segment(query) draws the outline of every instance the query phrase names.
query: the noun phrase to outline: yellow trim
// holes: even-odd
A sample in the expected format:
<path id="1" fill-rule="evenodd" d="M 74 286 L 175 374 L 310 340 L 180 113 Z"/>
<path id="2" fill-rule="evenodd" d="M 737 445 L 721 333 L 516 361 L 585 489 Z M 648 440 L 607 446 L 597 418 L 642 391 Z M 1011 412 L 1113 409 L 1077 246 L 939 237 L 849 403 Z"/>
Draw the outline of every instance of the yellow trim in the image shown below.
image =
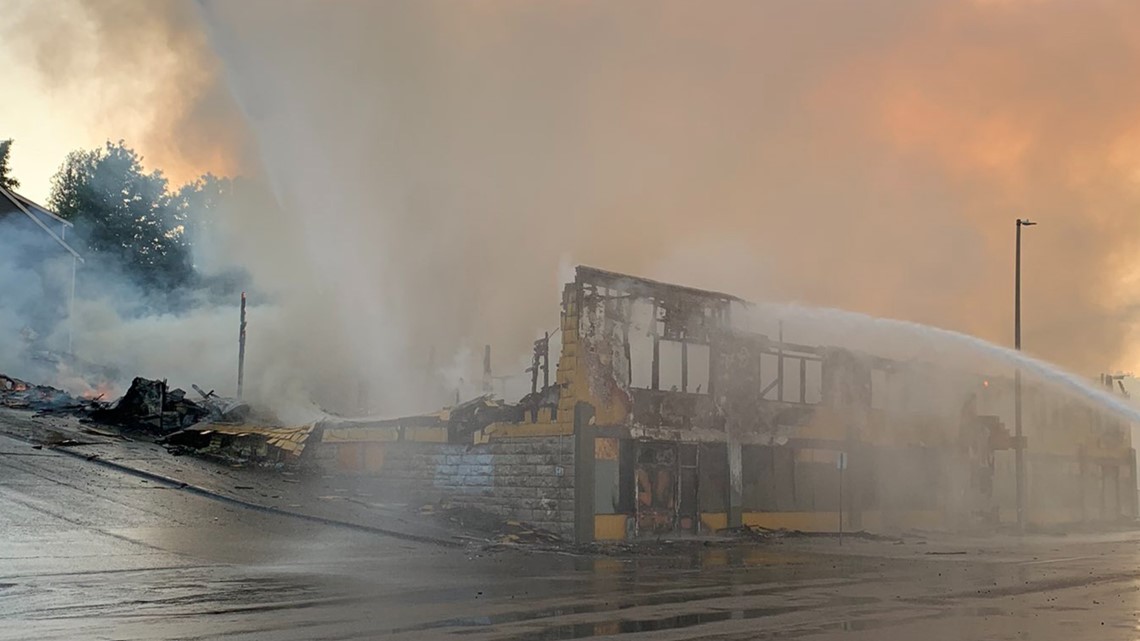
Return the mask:
<path id="1" fill-rule="evenodd" d="M 827 532 L 838 531 L 838 520 L 839 516 L 837 512 L 747 512 L 742 515 L 742 521 L 745 525 L 761 527 L 771 529 L 780 529 Z M 844 514 L 845 528 L 847 527 L 848 514 Z"/>
<path id="2" fill-rule="evenodd" d="M 742 516 L 742 522 L 747 525 L 773 529 L 781 529 L 820 532 L 837 532 L 839 528 L 839 513 L 834 511 L 822 512 L 745 512 Z M 861 524 L 858 529 L 874 532 L 896 529 L 941 529 L 945 527 L 945 518 L 943 512 L 936 510 L 919 510 L 892 512 L 885 513 L 880 511 L 872 510 L 861 513 Z M 853 530 L 850 513 L 845 511 L 843 515 L 843 530 Z M 703 522 L 706 515 L 702 515 Z"/>
<path id="3" fill-rule="evenodd" d="M 531 437 L 564 436 L 573 434 L 573 425 L 561 423 L 522 423 L 518 424 L 508 423 L 495 423 L 484 428 L 483 432 L 485 438 Z"/>
<path id="4" fill-rule="evenodd" d="M 728 550 L 723 548 L 712 548 L 704 551 L 701 557 L 701 566 L 710 568 L 715 567 L 723 567 L 729 565 L 729 557 Z"/>
<path id="5" fill-rule="evenodd" d="M 386 445 L 382 443 L 371 443 L 362 445 L 364 458 L 363 467 L 365 472 L 374 473 L 378 473 L 383 469 L 386 458 Z"/>
<path id="6" fill-rule="evenodd" d="M 404 441 L 411 442 L 448 443 L 448 431 L 446 427 L 410 427 L 405 427 L 404 436 Z"/>
<path id="7" fill-rule="evenodd" d="M 626 536 L 626 525 L 627 515 L 623 514 L 599 514 L 594 517 L 595 522 L 594 527 L 594 539 L 600 541 L 625 540 Z"/>
<path id="8" fill-rule="evenodd" d="M 597 437 L 593 440 L 595 445 L 594 456 L 595 460 L 600 460 L 617 461 L 619 457 L 620 442 L 618 438 Z"/>
<path id="9" fill-rule="evenodd" d="M 720 513 L 701 513 L 700 516 L 701 529 L 713 532 L 723 529 L 727 526 L 727 514 L 722 512 Z"/>
<path id="10" fill-rule="evenodd" d="M 376 442 L 389 442 L 398 440 L 397 427 L 377 428 L 337 427 L 339 428 L 326 428 L 322 438 L 322 443 Z"/>

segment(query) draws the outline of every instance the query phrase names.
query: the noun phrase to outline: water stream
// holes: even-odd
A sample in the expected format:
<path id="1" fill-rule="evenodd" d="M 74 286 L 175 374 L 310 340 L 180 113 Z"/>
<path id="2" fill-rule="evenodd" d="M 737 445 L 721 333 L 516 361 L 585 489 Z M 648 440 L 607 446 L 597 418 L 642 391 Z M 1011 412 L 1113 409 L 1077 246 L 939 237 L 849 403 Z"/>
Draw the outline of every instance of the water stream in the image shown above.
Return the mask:
<path id="1" fill-rule="evenodd" d="M 910 341 L 928 351 L 943 355 L 954 352 L 981 357 L 1020 370 L 1024 375 L 1069 393 L 1091 405 L 1131 422 L 1140 422 L 1140 410 L 1126 399 L 1110 393 L 1081 377 L 1019 351 L 1004 347 L 967 334 L 908 321 L 879 317 L 837 309 L 805 306 L 796 304 L 763 304 L 749 307 L 752 314 L 784 319 L 789 328 L 801 323 L 826 328 L 828 332 L 847 336 L 855 349 L 865 342 L 885 342 L 894 344 Z"/>

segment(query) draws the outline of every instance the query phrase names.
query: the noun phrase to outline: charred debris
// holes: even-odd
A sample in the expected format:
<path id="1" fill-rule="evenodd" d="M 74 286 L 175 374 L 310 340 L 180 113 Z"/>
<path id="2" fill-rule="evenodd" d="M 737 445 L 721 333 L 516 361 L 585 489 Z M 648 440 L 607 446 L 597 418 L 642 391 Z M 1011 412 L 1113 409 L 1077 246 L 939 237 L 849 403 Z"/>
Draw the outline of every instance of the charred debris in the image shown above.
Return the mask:
<path id="1" fill-rule="evenodd" d="M 105 400 L 104 394 L 94 389 L 86 394 L 75 395 L 51 386 L 35 384 L 0 373 L 0 407 L 33 411 L 43 415 L 50 414 L 75 416 L 82 422 L 113 426 L 122 431 L 150 438 L 163 445 L 173 454 L 193 453 L 234 463 L 277 467 L 294 466 L 304 463 L 304 448 L 316 426 L 284 427 L 271 415 L 255 412 L 248 403 L 193 386 L 193 394 L 179 388 L 171 388 L 166 381 L 135 377 L 125 395 L 114 401 Z"/>
<path id="2" fill-rule="evenodd" d="M 492 424 L 520 422 L 544 408 L 549 412 L 558 406 L 558 386 L 550 386 L 527 395 L 516 404 L 507 403 L 485 394 L 434 413 L 391 420 L 361 419 L 334 417 L 303 426 L 285 426 L 274 415 L 256 410 L 248 403 L 191 385 L 193 392 L 170 387 L 167 381 L 135 377 L 122 397 L 111 401 L 102 390 L 111 388 L 103 382 L 85 393 L 76 395 L 52 386 L 37 384 L 0 373 L 0 407 L 31 411 L 43 415 L 74 416 L 82 422 L 116 427 L 121 431 L 152 439 L 176 455 L 190 453 L 228 461 L 274 467 L 294 467 L 306 462 L 305 445 L 318 443 L 325 427 L 350 428 L 358 424 L 374 427 L 390 424 L 401 431 L 419 427 L 444 428 L 447 442 L 471 442 L 475 434 Z"/>
<path id="3" fill-rule="evenodd" d="M 101 399 L 77 397 L 54 387 L 35 384 L 0 373 L 0 406 L 15 409 L 22 409 L 40 412 L 67 412 L 82 413 L 98 409 L 101 405 Z"/>

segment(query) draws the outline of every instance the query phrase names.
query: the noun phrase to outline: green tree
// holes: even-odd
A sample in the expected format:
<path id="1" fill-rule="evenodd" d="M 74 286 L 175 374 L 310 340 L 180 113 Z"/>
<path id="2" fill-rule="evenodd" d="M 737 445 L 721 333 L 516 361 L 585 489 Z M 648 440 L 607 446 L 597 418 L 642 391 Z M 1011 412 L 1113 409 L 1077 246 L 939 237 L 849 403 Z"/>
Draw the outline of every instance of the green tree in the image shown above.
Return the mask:
<path id="1" fill-rule="evenodd" d="M 17 189 L 20 185 L 19 181 L 11 176 L 11 169 L 9 164 L 11 147 L 14 141 L 11 138 L 6 140 L 0 140 L 0 186 L 8 190 L 12 190 Z"/>
<path id="2" fill-rule="evenodd" d="M 207 234 L 207 228 L 220 211 L 228 202 L 228 197 L 233 193 L 235 180 L 227 178 L 221 178 L 208 173 L 180 188 L 173 198 L 176 220 L 182 227 L 184 237 L 190 242 L 204 238 Z"/>
<path id="3" fill-rule="evenodd" d="M 85 242 L 87 253 L 118 262 L 129 275 L 148 288 L 160 290 L 187 284 L 193 275 L 189 243 L 185 233 L 186 213 L 175 196 L 168 191 L 168 182 L 160 171 L 144 172 L 139 154 L 120 141 L 96 149 L 71 152 L 53 179 L 49 205 L 62 217 L 74 222 Z"/>

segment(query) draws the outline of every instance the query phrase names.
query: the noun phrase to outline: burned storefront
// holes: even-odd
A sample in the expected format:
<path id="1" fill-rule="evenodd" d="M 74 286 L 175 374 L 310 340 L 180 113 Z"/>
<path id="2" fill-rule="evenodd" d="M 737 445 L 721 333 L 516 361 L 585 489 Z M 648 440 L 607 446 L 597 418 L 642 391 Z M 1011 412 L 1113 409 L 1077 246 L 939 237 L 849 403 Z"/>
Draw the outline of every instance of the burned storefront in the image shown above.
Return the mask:
<path id="1" fill-rule="evenodd" d="M 534 392 L 515 405 L 484 397 L 436 414 L 381 421 L 342 422 L 324 426 L 321 458 L 327 465 L 375 479 L 379 485 L 410 495 L 458 499 L 511 518 L 536 522 L 580 542 L 716 531 L 739 525 L 821 531 L 988 528 L 1015 519 L 1008 380 L 914 363 L 901 363 L 844 348 L 798 344 L 747 329 L 733 317 L 748 313 L 749 305 L 734 296 L 653 281 L 580 266 L 563 292 L 560 354 L 553 383 L 538 387 L 536 356 Z M 1119 520 L 1136 514 L 1135 472 L 1128 426 L 1026 385 L 1026 418 L 1029 522 L 1039 524 Z"/>

